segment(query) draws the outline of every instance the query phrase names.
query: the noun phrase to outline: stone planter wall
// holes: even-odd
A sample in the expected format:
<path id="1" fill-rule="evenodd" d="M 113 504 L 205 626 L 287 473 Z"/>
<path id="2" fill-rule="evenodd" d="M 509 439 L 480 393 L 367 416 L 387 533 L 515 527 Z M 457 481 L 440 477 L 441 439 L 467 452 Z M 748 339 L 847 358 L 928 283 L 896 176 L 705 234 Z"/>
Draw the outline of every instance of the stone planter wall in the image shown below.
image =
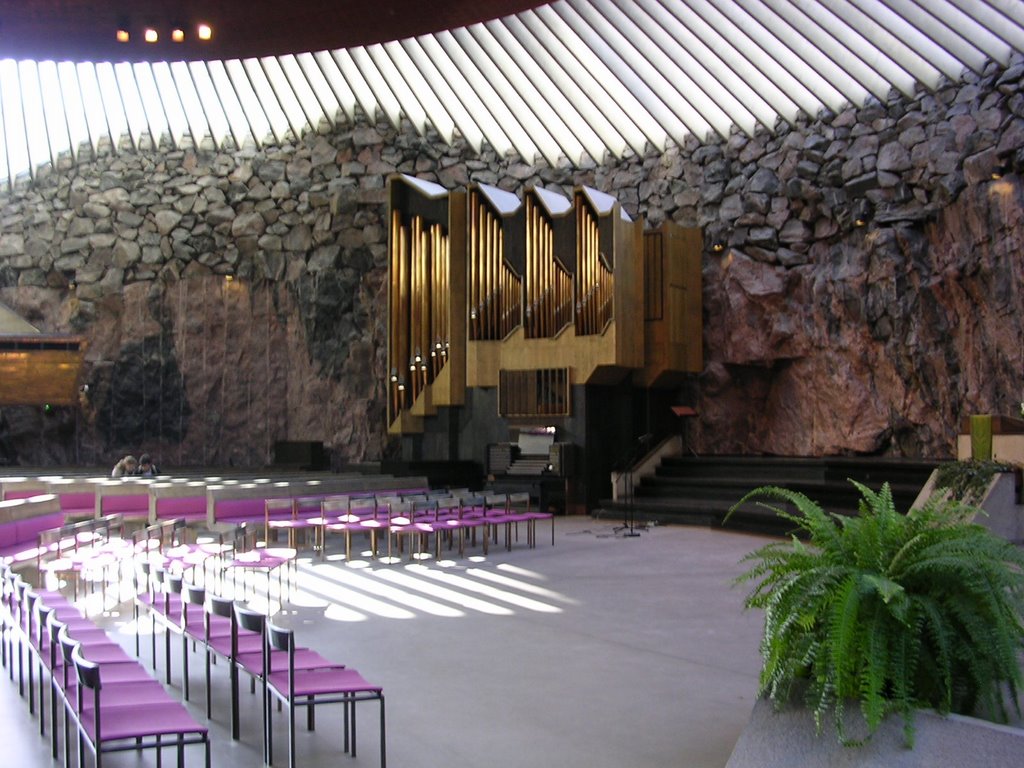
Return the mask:
<path id="1" fill-rule="evenodd" d="M 535 184 L 564 190 L 585 183 L 614 194 L 630 212 L 656 225 L 666 218 L 705 229 L 705 371 L 677 395 L 700 412 L 689 444 L 700 453 L 953 455 L 956 425 L 962 412 L 1015 412 L 1024 368 L 1024 243 L 1020 173 L 992 181 L 991 172 L 1006 157 L 1020 165 L 1024 151 L 1024 64 L 1018 61 L 956 86 L 825 115 L 776 131 L 648 152 L 645 156 L 551 168 L 439 141 L 367 119 L 279 147 L 225 151 L 160 148 L 67 160 L 0 198 L 0 299 L 45 330 L 82 332 L 90 339 L 83 408 L 44 416 L 39 409 L 0 409 L 0 464 L 110 463 L 124 450 L 154 452 L 164 464 L 258 466 L 269 461 L 275 440 L 324 440 L 337 463 L 379 459 L 387 450 L 384 419 L 386 177 L 396 171 L 420 175 L 452 188 L 479 181 L 517 192 Z M 853 224 L 865 200 L 873 211 L 867 227 Z"/>

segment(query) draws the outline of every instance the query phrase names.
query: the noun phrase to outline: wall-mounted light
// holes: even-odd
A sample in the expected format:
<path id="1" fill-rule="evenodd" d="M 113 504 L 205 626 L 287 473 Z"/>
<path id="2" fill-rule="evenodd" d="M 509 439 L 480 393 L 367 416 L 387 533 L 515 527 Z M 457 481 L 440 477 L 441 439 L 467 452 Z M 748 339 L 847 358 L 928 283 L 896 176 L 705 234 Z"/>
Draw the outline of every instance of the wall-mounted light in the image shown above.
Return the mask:
<path id="1" fill-rule="evenodd" d="M 725 244 L 721 241 L 715 241 L 711 247 L 712 252 L 717 253 L 722 253 L 725 249 Z"/>
<path id="2" fill-rule="evenodd" d="M 405 381 L 400 379 L 398 382 L 398 384 L 397 388 L 399 392 L 404 392 L 406 388 L 406 386 Z"/>
<path id="3" fill-rule="evenodd" d="M 116 39 L 119 43 L 128 43 L 130 39 L 130 34 L 127 28 L 117 28 L 115 35 Z"/>
<path id="4" fill-rule="evenodd" d="M 853 211 L 853 223 L 855 227 L 861 228 L 866 226 L 871 219 L 873 214 L 873 208 L 871 202 L 866 199 L 862 199 L 856 202 Z"/>
<path id="5" fill-rule="evenodd" d="M 234 281 L 234 276 L 229 274 L 225 275 L 224 279 L 226 283 L 230 283 Z"/>
<path id="6" fill-rule="evenodd" d="M 151 27 L 147 27 L 144 31 L 144 40 L 148 43 L 157 43 L 159 39 L 159 34 L 156 29 Z"/>
<path id="7" fill-rule="evenodd" d="M 197 37 L 202 41 L 208 41 L 212 39 L 213 33 L 212 27 L 208 24 L 204 23 L 197 24 Z"/>
<path id="8" fill-rule="evenodd" d="M 185 40 L 185 35 L 184 30 L 180 27 L 174 27 L 171 32 L 171 38 L 173 42 L 177 43 L 181 43 Z"/>
<path id="9" fill-rule="evenodd" d="M 391 368 L 390 379 L 391 383 L 398 383 L 399 380 L 398 375 L 397 368 Z"/>

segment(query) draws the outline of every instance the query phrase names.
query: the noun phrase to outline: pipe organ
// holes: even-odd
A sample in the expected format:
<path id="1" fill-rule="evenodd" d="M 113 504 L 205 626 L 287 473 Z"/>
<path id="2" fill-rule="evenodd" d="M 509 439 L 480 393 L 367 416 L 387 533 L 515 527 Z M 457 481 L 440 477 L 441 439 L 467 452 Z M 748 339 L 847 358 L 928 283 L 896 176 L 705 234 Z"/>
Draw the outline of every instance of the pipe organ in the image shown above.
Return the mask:
<path id="1" fill-rule="evenodd" d="M 558 197 L 552 200 L 551 195 L 538 190 L 532 190 L 526 194 L 525 205 L 526 230 L 525 253 L 526 276 L 525 287 L 526 294 L 524 318 L 526 338 L 553 338 L 574 321 L 574 282 L 571 272 L 561 260 L 559 253 L 559 239 L 563 240 L 567 222 L 563 214 L 572 209 L 564 198 Z M 566 251 L 563 244 L 562 255 Z"/>
<path id="2" fill-rule="evenodd" d="M 522 278 L 510 267 L 505 258 L 506 240 L 501 211 L 484 192 L 484 187 L 469 192 L 469 226 L 468 247 L 470 340 L 502 340 L 521 324 L 522 298 Z"/>
<path id="3" fill-rule="evenodd" d="M 612 318 L 614 281 L 612 267 L 608 255 L 603 250 L 598 214 L 593 210 L 585 194 L 577 192 L 576 199 L 577 268 L 576 275 L 576 307 L 575 322 L 577 335 L 583 336 L 601 333 Z"/>
<path id="4" fill-rule="evenodd" d="M 419 434 L 439 406 L 463 406 L 468 389 L 497 388 L 499 417 L 523 419 L 525 414 L 572 416 L 572 387 L 621 383 L 630 379 L 639 387 L 668 386 L 680 376 L 701 370 L 700 266 L 702 247 L 699 230 L 684 230 L 668 221 L 652 236 L 626 214 L 613 196 L 584 186 L 575 189 L 571 198 L 538 187 L 525 191 L 523 198 L 481 183 L 457 192 L 404 174 L 390 179 L 388 359 L 388 430 L 395 434 Z M 676 311 L 662 310 L 675 302 L 685 305 Z M 646 311 L 647 302 L 658 302 L 657 312 Z M 662 347 L 680 347 L 668 355 Z"/>

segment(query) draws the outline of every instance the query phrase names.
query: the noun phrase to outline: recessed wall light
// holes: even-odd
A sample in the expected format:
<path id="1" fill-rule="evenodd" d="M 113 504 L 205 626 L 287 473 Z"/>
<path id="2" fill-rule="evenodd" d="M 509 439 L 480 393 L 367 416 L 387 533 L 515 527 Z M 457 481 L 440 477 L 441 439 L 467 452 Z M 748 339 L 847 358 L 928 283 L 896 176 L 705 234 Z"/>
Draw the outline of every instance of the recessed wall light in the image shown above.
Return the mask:
<path id="1" fill-rule="evenodd" d="M 156 29 L 152 28 L 146 28 L 144 31 L 144 40 L 148 43 L 156 43 L 159 39 L 159 35 Z"/>
<path id="2" fill-rule="evenodd" d="M 213 31 L 211 26 L 205 23 L 202 23 L 197 26 L 197 35 L 200 40 L 205 41 L 212 39 Z"/>
<path id="3" fill-rule="evenodd" d="M 119 28 L 116 32 L 116 40 L 121 43 L 128 43 L 130 39 L 130 34 L 128 30 L 123 28 Z"/>
<path id="4" fill-rule="evenodd" d="M 184 29 L 176 27 L 172 30 L 171 35 L 172 41 L 176 43 L 180 43 L 184 41 L 185 36 Z"/>

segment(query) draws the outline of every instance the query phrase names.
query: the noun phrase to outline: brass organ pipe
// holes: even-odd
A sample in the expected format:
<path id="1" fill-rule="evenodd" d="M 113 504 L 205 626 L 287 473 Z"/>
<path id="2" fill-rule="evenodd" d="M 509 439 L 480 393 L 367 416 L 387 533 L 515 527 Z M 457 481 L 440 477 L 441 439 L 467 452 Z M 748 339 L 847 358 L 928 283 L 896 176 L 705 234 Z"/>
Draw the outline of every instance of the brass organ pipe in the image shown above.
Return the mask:
<path id="1" fill-rule="evenodd" d="M 477 249 L 477 234 L 475 204 L 475 193 L 470 195 L 470 209 L 468 217 L 469 230 L 469 282 L 470 338 L 478 338 L 476 323 L 478 316 L 477 308 L 478 282 Z"/>

